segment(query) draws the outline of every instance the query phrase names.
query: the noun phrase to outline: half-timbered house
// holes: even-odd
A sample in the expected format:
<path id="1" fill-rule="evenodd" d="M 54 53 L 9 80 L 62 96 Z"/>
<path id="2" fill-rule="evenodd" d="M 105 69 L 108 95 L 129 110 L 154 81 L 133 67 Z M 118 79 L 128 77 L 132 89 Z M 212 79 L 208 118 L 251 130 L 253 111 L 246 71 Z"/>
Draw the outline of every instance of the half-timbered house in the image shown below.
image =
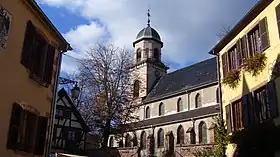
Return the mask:
<path id="1" fill-rule="evenodd" d="M 53 133 L 52 148 L 52 152 L 59 152 L 75 154 L 82 154 L 85 152 L 86 146 L 86 140 L 87 134 L 90 130 L 81 116 L 74 104 L 72 100 L 67 93 L 63 87 L 58 93 L 57 99 L 55 119 Z"/>

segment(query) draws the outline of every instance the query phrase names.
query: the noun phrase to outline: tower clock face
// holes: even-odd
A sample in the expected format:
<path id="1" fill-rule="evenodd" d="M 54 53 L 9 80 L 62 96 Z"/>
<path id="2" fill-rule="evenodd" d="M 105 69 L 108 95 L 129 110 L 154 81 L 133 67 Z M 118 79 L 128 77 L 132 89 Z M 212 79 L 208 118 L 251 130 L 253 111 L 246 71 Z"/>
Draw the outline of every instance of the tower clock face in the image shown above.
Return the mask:
<path id="1" fill-rule="evenodd" d="M 160 73 L 157 69 L 155 72 L 155 74 L 156 78 L 160 77 Z"/>

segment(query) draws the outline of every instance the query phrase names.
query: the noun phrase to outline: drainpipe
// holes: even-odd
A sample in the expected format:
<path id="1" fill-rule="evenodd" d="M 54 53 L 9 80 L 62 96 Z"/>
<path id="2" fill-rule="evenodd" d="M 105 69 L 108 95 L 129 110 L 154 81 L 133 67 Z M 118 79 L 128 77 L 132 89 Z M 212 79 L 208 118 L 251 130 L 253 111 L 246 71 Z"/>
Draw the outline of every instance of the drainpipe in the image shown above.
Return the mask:
<path id="1" fill-rule="evenodd" d="M 218 86 L 219 90 L 218 94 L 220 102 L 219 100 L 219 102 L 220 104 L 219 103 L 220 109 L 220 116 L 222 124 L 223 126 L 224 124 L 223 113 L 222 96 L 221 83 L 220 64 L 220 58 L 219 54 L 215 54 L 214 51 L 211 53 L 216 55 L 217 66 L 217 70 Z M 223 157 L 226 157 L 226 154 L 225 153 L 226 149 L 227 148 L 223 147 Z M 223 141 L 226 139 L 222 139 Z"/>
<path id="2" fill-rule="evenodd" d="M 58 58 L 58 62 L 56 70 L 56 74 L 55 78 L 54 87 L 52 98 L 51 109 L 50 116 L 50 120 L 48 128 L 48 135 L 46 145 L 45 157 L 50 157 L 51 150 L 51 146 L 53 131 L 55 116 L 56 103 L 57 95 L 58 84 L 59 78 L 60 70 L 62 59 L 62 53 L 66 51 L 63 51 L 59 53 Z"/>

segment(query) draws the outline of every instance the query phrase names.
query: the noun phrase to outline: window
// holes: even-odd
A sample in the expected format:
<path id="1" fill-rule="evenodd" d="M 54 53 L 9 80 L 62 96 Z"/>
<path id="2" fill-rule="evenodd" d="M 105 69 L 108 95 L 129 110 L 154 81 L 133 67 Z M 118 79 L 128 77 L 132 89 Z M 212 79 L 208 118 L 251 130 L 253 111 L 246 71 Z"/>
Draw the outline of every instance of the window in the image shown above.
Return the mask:
<path id="1" fill-rule="evenodd" d="M 157 61 L 159 61 L 159 52 L 157 48 L 155 48 L 154 51 L 154 59 Z"/>
<path id="2" fill-rule="evenodd" d="M 146 120 L 148 118 L 150 118 L 150 107 L 148 107 L 150 106 L 146 107 L 145 116 Z"/>
<path id="3" fill-rule="evenodd" d="M 135 98 L 139 97 L 140 89 L 140 81 L 136 80 L 134 83 L 133 95 Z"/>
<path id="4" fill-rule="evenodd" d="M 243 113 L 242 106 L 242 101 L 240 100 L 239 100 L 235 101 L 235 102 L 231 104 L 226 107 L 227 116 L 229 119 L 227 120 L 228 125 L 228 129 L 232 131 L 236 131 L 241 129 L 245 126 L 243 124 L 243 120 L 242 111 Z"/>
<path id="5" fill-rule="evenodd" d="M 109 147 L 114 147 L 114 142 L 113 137 L 110 137 L 109 142 Z"/>
<path id="6" fill-rule="evenodd" d="M 206 123 L 202 121 L 202 123 L 201 121 L 198 127 L 199 127 L 199 142 L 202 143 L 206 144 L 207 142 L 207 128 Z"/>
<path id="7" fill-rule="evenodd" d="M 189 134 L 190 132 L 190 144 L 196 144 L 196 138 L 194 129 L 191 129 L 193 130 L 190 130 Z"/>
<path id="8" fill-rule="evenodd" d="M 148 58 L 149 54 L 149 48 L 146 48 L 145 51 L 145 58 Z"/>
<path id="9" fill-rule="evenodd" d="M 157 134 L 157 140 L 158 148 L 160 148 L 164 147 L 164 133 L 163 129 L 160 128 Z"/>
<path id="10" fill-rule="evenodd" d="M 34 26 L 31 21 L 28 21 L 25 36 L 22 52 L 21 59 L 21 63 L 29 70 L 31 78 L 32 78 L 41 84 L 45 85 L 45 86 L 51 83 L 52 77 L 54 60 L 55 52 L 55 47 L 49 44 L 48 43 L 47 39 L 42 34 L 39 29 Z"/>
<path id="11" fill-rule="evenodd" d="M 268 31 L 267 26 L 267 18 L 265 17 L 252 29 L 250 30 L 248 34 L 247 34 L 237 41 L 235 45 L 230 48 L 227 52 L 223 53 L 221 57 L 222 59 L 223 76 L 226 76 L 229 71 L 240 68 L 245 62 L 245 60 L 249 58 L 249 57 L 253 57 L 256 53 L 262 52 L 270 46 Z"/>
<path id="12" fill-rule="evenodd" d="M 125 147 L 131 147 L 131 138 L 129 134 L 127 134 L 125 138 Z"/>
<path id="13" fill-rule="evenodd" d="M 56 109 L 56 115 L 54 115 L 58 118 L 62 118 L 63 116 L 63 112 L 64 114 L 63 110 L 59 109 Z"/>
<path id="14" fill-rule="evenodd" d="M 275 83 L 276 82 L 272 81 L 266 85 L 251 93 L 249 93 L 243 96 L 241 100 L 236 101 L 233 103 L 226 106 L 226 117 L 227 127 L 229 132 L 236 131 L 248 126 L 248 125 L 261 123 L 267 120 L 277 117 L 278 115 L 277 100 L 275 87 Z"/>
<path id="15" fill-rule="evenodd" d="M 136 61 L 139 62 L 141 61 L 141 54 L 142 52 L 140 48 L 138 50 L 137 48 L 136 57 Z"/>
<path id="16" fill-rule="evenodd" d="M 177 130 L 177 144 L 184 144 L 184 128 L 180 125 Z"/>
<path id="17" fill-rule="evenodd" d="M 265 87 L 263 87 L 259 89 L 254 92 L 256 105 L 259 114 L 258 115 L 260 122 L 270 119 L 272 117 L 271 112 L 270 106 L 269 106 L 268 102 L 268 98 L 267 91 Z"/>
<path id="18" fill-rule="evenodd" d="M 177 102 L 177 112 L 179 112 L 183 111 L 183 106 L 182 99 L 180 97 Z"/>
<path id="19" fill-rule="evenodd" d="M 141 134 L 140 147 L 142 149 L 146 149 L 146 137 L 147 139 L 146 134 L 144 130 Z"/>
<path id="20" fill-rule="evenodd" d="M 75 135 L 76 132 L 72 130 L 68 131 L 68 136 L 67 140 L 71 141 L 75 141 L 76 138 Z"/>
<path id="21" fill-rule="evenodd" d="M 36 114 L 27 110 L 20 105 L 14 102 L 11 117 L 7 146 L 8 149 L 19 150 L 30 153 L 39 154 L 37 155 L 42 155 L 44 151 L 45 138 L 47 129 L 47 123 L 48 119 L 44 117 L 40 117 Z M 36 134 L 37 132 L 37 136 L 35 136 Z"/>
<path id="22" fill-rule="evenodd" d="M 276 6 L 275 10 L 276 8 L 276 15 L 278 27 L 278 33 L 280 38 L 280 4 L 277 6 Z"/>
<path id="23" fill-rule="evenodd" d="M 164 115 L 165 112 L 164 105 L 163 103 L 160 103 L 159 108 L 159 116 Z"/>
<path id="24" fill-rule="evenodd" d="M 201 98 L 200 94 L 198 94 L 200 93 L 196 94 L 195 99 L 195 106 L 196 108 L 201 107 L 202 107 Z"/>

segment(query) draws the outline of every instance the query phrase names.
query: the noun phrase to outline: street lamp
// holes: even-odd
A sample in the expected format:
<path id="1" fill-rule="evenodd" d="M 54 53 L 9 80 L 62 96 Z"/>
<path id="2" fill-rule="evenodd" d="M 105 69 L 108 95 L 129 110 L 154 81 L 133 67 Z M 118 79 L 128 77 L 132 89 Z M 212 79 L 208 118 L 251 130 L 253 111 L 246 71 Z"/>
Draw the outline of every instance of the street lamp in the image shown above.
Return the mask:
<path id="1" fill-rule="evenodd" d="M 78 98 L 80 94 L 81 89 L 78 87 L 77 82 L 75 85 L 71 90 L 71 96 L 74 100 L 78 99 Z"/>

